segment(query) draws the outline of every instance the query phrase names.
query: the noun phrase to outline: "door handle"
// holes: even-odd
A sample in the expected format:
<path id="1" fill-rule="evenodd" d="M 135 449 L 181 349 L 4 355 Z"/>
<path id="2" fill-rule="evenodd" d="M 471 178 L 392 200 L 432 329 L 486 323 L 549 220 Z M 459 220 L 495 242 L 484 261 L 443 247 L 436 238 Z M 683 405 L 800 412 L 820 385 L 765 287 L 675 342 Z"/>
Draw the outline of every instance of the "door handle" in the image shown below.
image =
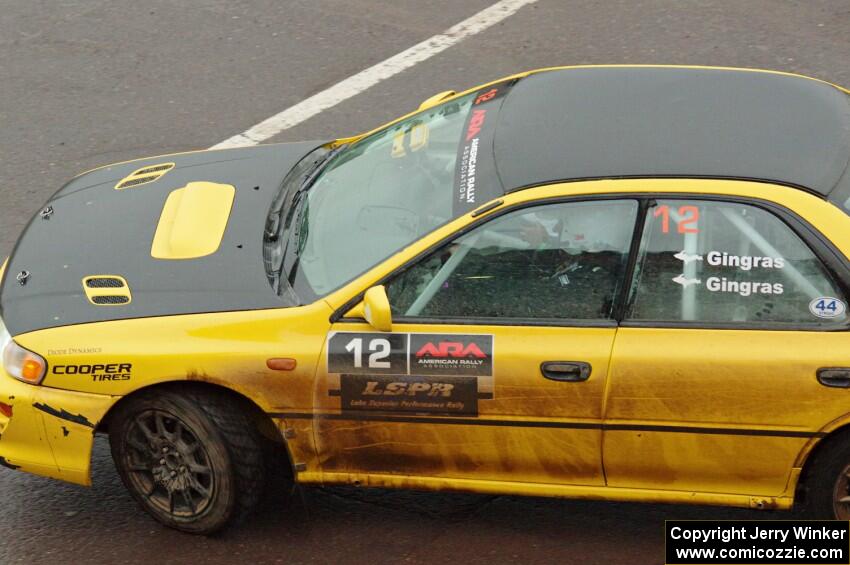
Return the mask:
<path id="1" fill-rule="evenodd" d="M 541 364 L 541 372 L 545 378 L 552 380 L 566 382 L 578 382 L 585 381 L 589 378 L 592 368 L 590 364 L 585 362 L 567 361 L 549 361 Z"/>
<path id="2" fill-rule="evenodd" d="M 834 367 L 827 368 L 821 368 L 817 370 L 817 379 L 819 383 L 825 386 L 837 388 L 850 388 L 850 368 Z"/>

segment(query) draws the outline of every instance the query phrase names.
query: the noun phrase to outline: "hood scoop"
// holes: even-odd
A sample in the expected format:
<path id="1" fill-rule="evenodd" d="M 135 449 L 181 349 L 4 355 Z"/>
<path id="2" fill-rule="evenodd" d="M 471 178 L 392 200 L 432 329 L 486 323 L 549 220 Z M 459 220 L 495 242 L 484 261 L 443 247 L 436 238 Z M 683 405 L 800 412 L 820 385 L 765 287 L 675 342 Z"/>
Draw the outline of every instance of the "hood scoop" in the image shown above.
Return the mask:
<path id="1" fill-rule="evenodd" d="M 208 182 L 190 182 L 184 187 L 175 190 L 170 193 L 163 207 L 151 248 L 151 256 L 156 259 L 190 259 L 202 257 L 215 253 L 221 244 L 228 221 L 235 196 L 235 188 L 231 185 Z"/>

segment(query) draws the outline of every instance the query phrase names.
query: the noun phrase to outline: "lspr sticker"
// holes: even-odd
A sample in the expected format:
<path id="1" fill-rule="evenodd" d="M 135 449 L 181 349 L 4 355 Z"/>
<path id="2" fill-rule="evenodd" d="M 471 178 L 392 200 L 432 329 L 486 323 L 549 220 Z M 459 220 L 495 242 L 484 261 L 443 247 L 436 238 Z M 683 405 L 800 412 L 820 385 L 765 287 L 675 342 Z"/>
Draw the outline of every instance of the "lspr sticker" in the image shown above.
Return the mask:
<path id="1" fill-rule="evenodd" d="M 452 377 L 448 378 L 420 376 L 349 375 L 344 373 L 341 377 L 341 408 L 345 411 L 352 410 L 431 413 L 436 414 L 453 414 L 478 415 L 478 382 L 476 377 Z"/>
<path id="2" fill-rule="evenodd" d="M 832 297 L 818 297 L 811 301 L 809 305 L 810 312 L 815 316 L 821 318 L 835 318 L 844 314 L 846 310 L 846 305 L 839 299 Z"/>

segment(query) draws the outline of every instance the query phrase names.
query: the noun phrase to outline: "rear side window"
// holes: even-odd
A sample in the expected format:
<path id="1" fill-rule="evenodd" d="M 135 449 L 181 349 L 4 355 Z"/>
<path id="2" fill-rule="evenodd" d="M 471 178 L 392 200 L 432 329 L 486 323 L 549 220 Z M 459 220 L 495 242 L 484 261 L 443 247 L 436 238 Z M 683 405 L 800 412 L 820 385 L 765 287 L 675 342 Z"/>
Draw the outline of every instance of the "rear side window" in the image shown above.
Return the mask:
<path id="1" fill-rule="evenodd" d="M 628 318 L 632 320 L 655 321 L 690 321 L 714 323 L 749 323 L 768 322 L 801 325 L 839 325 L 847 320 L 845 298 L 819 259 L 786 223 L 770 212 L 745 204 L 710 201 L 659 200 L 648 210 L 632 285 Z"/>

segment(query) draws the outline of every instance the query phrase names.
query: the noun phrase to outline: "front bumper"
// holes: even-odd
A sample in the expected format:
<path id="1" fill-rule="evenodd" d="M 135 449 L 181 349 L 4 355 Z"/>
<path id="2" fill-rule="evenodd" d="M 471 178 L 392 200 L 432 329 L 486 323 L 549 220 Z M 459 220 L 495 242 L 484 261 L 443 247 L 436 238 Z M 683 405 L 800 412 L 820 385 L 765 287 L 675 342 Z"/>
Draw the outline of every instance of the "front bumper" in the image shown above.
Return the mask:
<path id="1" fill-rule="evenodd" d="M 83 485 L 90 486 L 90 462 L 95 428 L 119 397 L 81 393 L 25 384 L 10 377 L 0 367 L 0 402 L 11 407 L 11 417 L 0 411 L 0 466 Z"/>

